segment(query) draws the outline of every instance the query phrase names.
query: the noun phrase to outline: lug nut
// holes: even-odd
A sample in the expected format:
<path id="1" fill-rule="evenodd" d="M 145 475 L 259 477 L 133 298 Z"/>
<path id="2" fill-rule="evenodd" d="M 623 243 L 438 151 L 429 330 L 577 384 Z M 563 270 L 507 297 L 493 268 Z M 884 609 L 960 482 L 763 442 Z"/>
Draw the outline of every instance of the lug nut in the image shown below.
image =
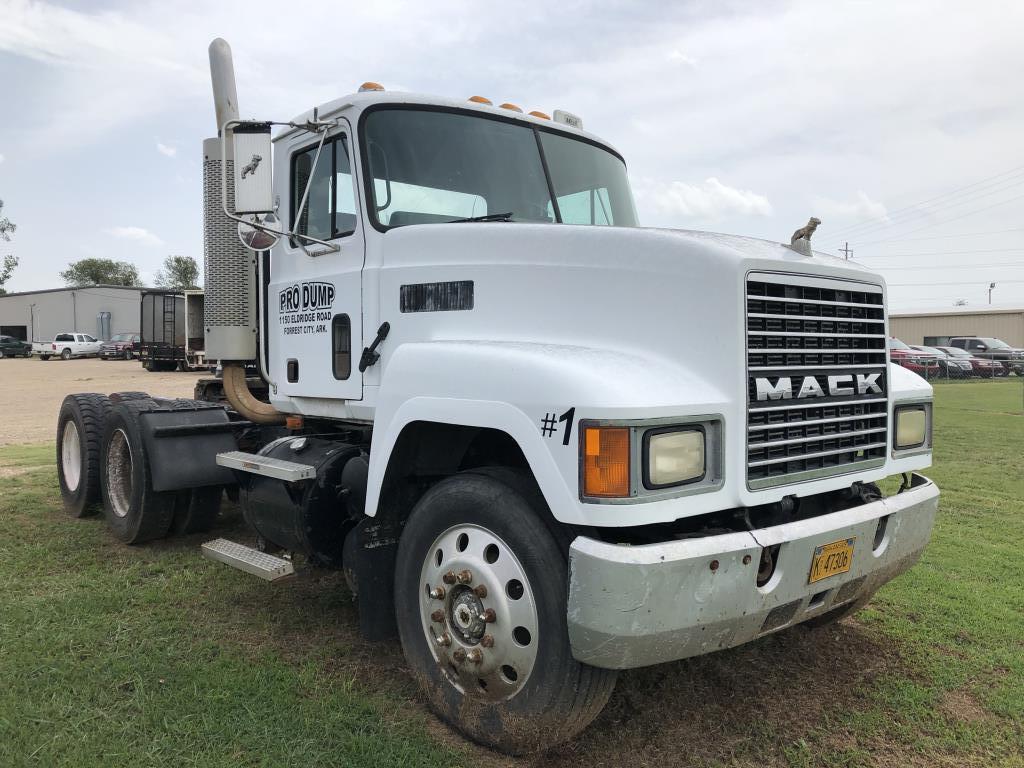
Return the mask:
<path id="1" fill-rule="evenodd" d="M 430 590 L 429 595 L 432 599 L 438 600 L 442 600 L 445 595 L 445 591 L 443 587 L 438 586 Z"/>
<path id="2" fill-rule="evenodd" d="M 471 571 L 467 570 L 462 570 L 457 574 L 456 579 L 459 583 L 464 584 L 468 584 L 472 582 L 473 578 Z"/>
<path id="3" fill-rule="evenodd" d="M 466 660 L 466 652 L 463 648 L 458 648 L 453 651 L 452 657 L 454 661 L 458 663 L 461 663 Z"/>
<path id="4" fill-rule="evenodd" d="M 455 583 L 456 579 L 456 574 L 452 571 L 448 571 L 443 575 L 442 579 L 445 583 L 450 585 Z"/>
<path id="5" fill-rule="evenodd" d="M 487 623 L 492 623 L 496 621 L 496 614 L 493 608 L 488 608 L 478 617 L 483 621 Z"/>
<path id="6" fill-rule="evenodd" d="M 451 644 L 451 637 L 447 633 L 443 633 L 445 634 L 435 637 L 436 641 L 439 646 L 446 647 Z"/>
<path id="7" fill-rule="evenodd" d="M 480 645 L 485 648 L 490 648 L 494 646 L 494 639 L 492 635 L 486 634 L 481 638 Z"/>
<path id="8" fill-rule="evenodd" d="M 488 592 L 486 587 L 484 584 L 480 584 L 473 589 L 474 593 L 477 597 L 482 599 L 487 597 Z"/>
<path id="9" fill-rule="evenodd" d="M 432 621 L 437 622 L 444 622 L 444 611 L 440 609 L 436 609 L 431 615 Z"/>
<path id="10" fill-rule="evenodd" d="M 475 648 L 470 650 L 467 657 L 470 662 L 474 664 L 480 664 L 483 660 L 483 654 L 479 649 Z"/>

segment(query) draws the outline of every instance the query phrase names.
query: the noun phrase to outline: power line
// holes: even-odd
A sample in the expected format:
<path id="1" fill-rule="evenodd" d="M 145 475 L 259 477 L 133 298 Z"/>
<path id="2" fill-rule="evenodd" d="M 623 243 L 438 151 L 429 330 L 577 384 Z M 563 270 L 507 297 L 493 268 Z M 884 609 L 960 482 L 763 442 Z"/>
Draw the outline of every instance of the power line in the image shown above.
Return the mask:
<path id="1" fill-rule="evenodd" d="M 916 287 L 939 286 L 965 286 L 964 280 L 949 282 L 924 282 L 902 283 L 886 283 L 891 287 Z M 996 280 L 1001 284 L 1013 284 L 1024 283 L 1024 279 L 1018 280 Z M 977 282 L 989 282 L 980 280 Z"/>
<path id="2" fill-rule="evenodd" d="M 905 253 L 897 253 L 875 254 L 867 258 L 887 258 L 946 255 L 968 255 L 986 253 L 1024 253 L 1024 248 L 1015 248 L 979 249 L 965 250 L 939 251 Z"/>
<path id="3" fill-rule="evenodd" d="M 1005 264 L 993 263 L 991 264 L 974 264 L 952 265 L 943 265 L 939 266 L 931 265 L 894 266 L 870 264 L 865 264 L 868 268 L 883 270 L 910 270 L 933 269 L 964 269 L 987 268 L 1024 268 L 1024 263 L 1016 264 Z"/>
<path id="4" fill-rule="evenodd" d="M 863 243 L 865 245 L 878 243 L 920 241 L 951 238 L 984 236 L 995 234 L 1001 234 L 1015 232 L 1024 232 L 1024 228 L 1013 228 L 1001 230 L 992 230 L 984 232 L 962 233 L 939 235 L 935 235 L 912 238 L 908 238 L 898 237 L 885 240 L 880 240 Z"/>
<path id="5" fill-rule="evenodd" d="M 998 174 L 946 192 L 888 213 L 887 217 L 890 222 L 907 212 L 918 210 L 928 204 L 947 197 L 955 197 L 966 191 L 976 187 L 982 187 L 1001 184 L 1024 173 L 1024 166 L 1019 166 Z M 846 226 L 830 233 L 830 236 L 842 235 L 866 227 L 879 226 L 879 222 L 867 221 Z"/>
<path id="6" fill-rule="evenodd" d="M 908 231 L 900 234 L 912 234 L 936 226 L 959 220 L 1014 201 L 1024 198 L 1023 194 L 1018 196 L 1001 201 L 942 221 L 933 222 L 929 224 Z M 859 244 L 862 246 L 874 243 L 886 242 L 886 240 L 878 240 Z"/>

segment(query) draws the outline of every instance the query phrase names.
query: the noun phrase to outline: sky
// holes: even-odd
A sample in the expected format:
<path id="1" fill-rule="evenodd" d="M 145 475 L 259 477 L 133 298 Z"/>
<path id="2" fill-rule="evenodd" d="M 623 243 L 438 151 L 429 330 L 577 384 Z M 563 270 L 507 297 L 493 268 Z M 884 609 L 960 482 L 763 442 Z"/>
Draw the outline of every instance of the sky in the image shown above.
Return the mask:
<path id="1" fill-rule="evenodd" d="M 233 49 L 242 117 L 285 120 L 374 80 L 391 89 L 454 97 L 478 94 L 549 113 L 561 108 L 582 116 L 585 128 L 611 142 L 626 158 L 642 225 L 740 233 L 783 242 L 812 215 L 822 219 L 813 245 L 836 256 L 848 242 L 854 259 L 885 274 L 893 310 L 985 304 L 993 281 L 992 303 L 1024 307 L 1024 110 L 1019 73 L 1024 72 L 1024 3 L 906 0 L 883 2 L 519 2 L 511 5 L 442 0 L 429 2 L 160 2 L 0 0 L 0 199 L 18 231 L 0 250 L 21 259 L 7 291 L 56 287 L 67 263 L 90 256 L 132 261 L 148 283 L 169 253 L 202 257 L 201 140 L 215 133 L 207 48 L 214 36 L 227 38 Z"/>

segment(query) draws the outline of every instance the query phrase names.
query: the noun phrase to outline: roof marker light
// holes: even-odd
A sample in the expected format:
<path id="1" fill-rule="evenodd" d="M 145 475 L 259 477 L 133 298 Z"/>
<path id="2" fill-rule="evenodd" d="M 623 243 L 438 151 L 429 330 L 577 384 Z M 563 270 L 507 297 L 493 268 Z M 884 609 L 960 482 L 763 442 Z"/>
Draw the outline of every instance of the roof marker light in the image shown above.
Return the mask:
<path id="1" fill-rule="evenodd" d="M 540 111 L 535 110 L 528 113 L 530 115 L 541 119 L 550 120 L 550 116 Z"/>
<path id="2" fill-rule="evenodd" d="M 507 102 L 501 104 L 500 107 L 506 109 L 517 112 L 522 113 L 522 109 L 516 105 Z"/>
<path id="3" fill-rule="evenodd" d="M 480 96 L 472 96 L 467 100 L 474 103 L 489 105 L 492 105 L 492 102 L 488 99 L 484 97 Z"/>
<path id="4" fill-rule="evenodd" d="M 384 87 L 380 84 L 372 81 L 367 81 L 362 84 L 359 88 L 359 92 L 376 91 L 385 91 Z"/>
<path id="5" fill-rule="evenodd" d="M 554 121 L 564 124 L 582 131 L 583 126 L 582 119 L 578 116 L 563 110 L 554 110 Z"/>

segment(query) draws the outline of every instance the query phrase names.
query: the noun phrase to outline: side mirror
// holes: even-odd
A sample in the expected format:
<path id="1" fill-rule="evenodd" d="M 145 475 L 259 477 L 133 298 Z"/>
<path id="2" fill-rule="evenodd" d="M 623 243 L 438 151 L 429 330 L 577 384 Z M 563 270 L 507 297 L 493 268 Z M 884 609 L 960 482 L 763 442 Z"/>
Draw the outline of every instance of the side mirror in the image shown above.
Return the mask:
<path id="1" fill-rule="evenodd" d="M 244 122 L 234 126 L 232 130 L 234 178 L 234 211 L 237 215 L 252 214 L 265 214 L 273 212 L 273 186 L 271 152 L 271 123 Z"/>

